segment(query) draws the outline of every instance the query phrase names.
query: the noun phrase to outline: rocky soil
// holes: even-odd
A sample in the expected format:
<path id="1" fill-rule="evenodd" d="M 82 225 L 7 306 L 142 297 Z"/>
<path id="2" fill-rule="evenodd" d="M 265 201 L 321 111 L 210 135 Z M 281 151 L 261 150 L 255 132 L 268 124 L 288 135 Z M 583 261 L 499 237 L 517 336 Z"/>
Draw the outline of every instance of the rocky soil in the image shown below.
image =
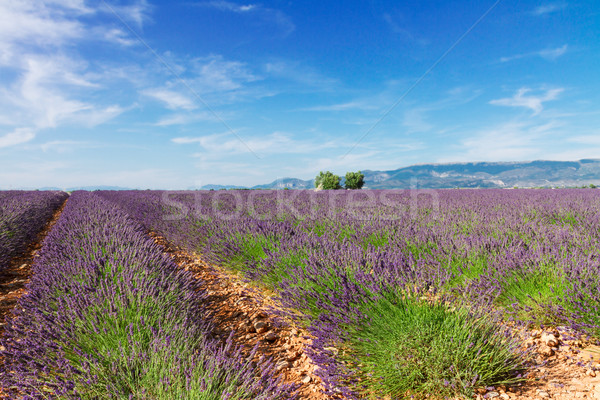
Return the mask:
<path id="1" fill-rule="evenodd" d="M 528 370 L 525 375 L 527 380 L 518 386 L 508 388 L 502 387 L 481 389 L 476 399 L 490 399 L 495 398 L 507 400 L 560 399 L 566 400 L 573 399 L 583 399 L 600 400 L 600 347 L 592 344 L 584 337 L 564 327 L 532 330 L 523 333 L 525 339 L 522 345 L 522 349 L 528 352 L 534 359 L 536 365 Z"/>

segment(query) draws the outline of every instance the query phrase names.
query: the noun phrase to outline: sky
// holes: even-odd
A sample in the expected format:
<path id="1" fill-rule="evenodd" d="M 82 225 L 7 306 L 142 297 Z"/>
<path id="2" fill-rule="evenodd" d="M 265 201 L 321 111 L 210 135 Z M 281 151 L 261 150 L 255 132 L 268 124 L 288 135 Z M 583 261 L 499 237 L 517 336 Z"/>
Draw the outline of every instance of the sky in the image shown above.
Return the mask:
<path id="1" fill-rule="evenodd" d="M 285 177 L 310 179 L 326 169 L 339 175 L 358 170 L 391 170 L 414 164 L 483 161 L 570 160 L 600 157 L 600 3 L 596 0 L 563 1 L 503 0 L 407 1 L 361 0 L 294 1 L 152 0 L 0 0 L 0 189 L 106 185 L 145 189 L 187 189 L 209 184 L 252 186 Z"/>

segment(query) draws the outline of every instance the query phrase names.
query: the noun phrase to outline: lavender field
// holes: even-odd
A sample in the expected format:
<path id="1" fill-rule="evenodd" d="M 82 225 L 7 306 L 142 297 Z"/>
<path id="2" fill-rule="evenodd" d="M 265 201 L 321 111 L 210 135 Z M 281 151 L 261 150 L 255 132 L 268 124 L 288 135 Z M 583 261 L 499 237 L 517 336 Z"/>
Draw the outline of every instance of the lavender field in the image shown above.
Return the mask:
<path id="1" fill-rule="evenodd" d="M 76 192 L 70 198 L 59 220 L 45 240 L 40 257 L 36 260 L 28 290 L 7 321 L 7 328 L 2 338 L 4 363 L 0 378 L 0 386 L 14 398 L 33 399 L 59 398 L 64 399 L 268 399 L 291 398 L 289 386 L 278 385 L 271 373 L 272 368 L 267 361 L 253 364 L 243 358 L 234 343 L 220 344 L 208 337 L 212 327 L 203 317 L 203 292 L 189 275 L 177 267 L 146 234 L 142 227 L 116 206 L 90 193 Z"/>
<path id="2" fill-rule="evenodd" d="M 524 380 L 524 373 L 535 361 L 533 355 L 522 349 L 519 330 L 550 326 L 600 339 L 600 196 L 598 190 L 280 191 L 127 191 L 75 192 L 43 244 L 27 290 L 8 320 L 0 343 L 4 362 L 0 377 L 1 389 L 25 399 L 295 399 L 294 387 L 277 379 L 272 361 L 251 362 L 231 339 L 224 343 L 214 340 L 204 305 L 206 294 L 201 282 L 176 265 L 148 235 L 150 230 L 211 262 L 244 277 L 253 286 L 271 292 L 277 304 L 273 312 L 307 332 L 312 340 L 306 351 L 323 383 L 325 398 L 369 399 L 434 398 L 473 398 L 479 388 L 514 385 Z M 44 196 L 46 214 L 57 207 L 66 195 L 57 193 Z M 2 210 L 15 203 L 1 197 Z M 0 245 L 15 247 L 3 235 Z M 23 207 L 31 202 L 28 197 L 20 197 Z"/>
<path id="3" fill-rule="evenodd" d="M 593 190 L 444 190 L 438 191 L 326 191 L 104 192 L 99 195 L 117 204 L 150 229 L 159 232 L 173 242 L 244 275 L 248 279 L 275 292 L 285 314 L 310 331 L 315 338 L 309 352 L 330 395 L 342 394 L 349 398 L 370 398 L 414 396 L 472 396 L 475 388 L 518 382 L 532 357 L 519 349 L 516 338 L 506 326 L 564 326 L 597 338 L 600 334 L 600 196 Z"/>
<path id="4" fill-rule="evenodd" d="M 27 245 L 33 241 L 55 211 L 68 196 L 65 192 L 12 191 L 0 192 L 0 270 L 6 267 L 12 258 L 19 255 L 25 250 Z"/>

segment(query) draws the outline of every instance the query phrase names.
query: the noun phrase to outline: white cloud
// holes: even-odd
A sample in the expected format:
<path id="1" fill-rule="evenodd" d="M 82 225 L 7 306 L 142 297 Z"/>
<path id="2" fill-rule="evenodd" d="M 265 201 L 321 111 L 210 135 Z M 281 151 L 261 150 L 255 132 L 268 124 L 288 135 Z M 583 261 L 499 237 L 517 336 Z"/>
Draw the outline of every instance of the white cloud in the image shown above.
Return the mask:
<path id="1" fill-rule="evenodd" d="M 570 142 L 581 144 L 589 145 L 600 146 L 600 134 L 596 134 L 598 135 L 582 135 L 571 137 L 567 139 Z"/>
<path id="2" fill-rule="evenodd" d="M 254 137 L 248 138 L 241 136 L 241 140 L 229 132 L 224 133 L 209 135 L 198 137 L 181 137 L 173 138 L 172 142 L 178 144 L 190 144 L 197 143 L 207 152 L 211 154 L 215 157 L 219 157 L 226 154 L 241 154 L 248 153 L 250 148 L 254 152 L 261 155 L 276 154 L 298 154 L 309 153 L 328 148 L 336 148 L 340 146 L 334 141 L 328 141 L 316 142 L 312 140 L 300 140 L 294 139 L 292 135 L 284 132 L 277 132 L 261 137 Z M 196 156 L 204 156 L 206 153 L 196 153 Z"/>
<path id="3" fill-rule="evenodd" d="M 391 31 L 400 36 L 405 40 L 410 42 L 415 43 L 421 46 L 427 46 L 430 42 L 429 40 L 421 37 L 417 37 L 414 32 L 405 27 L 406 23 L 404 23 L 406 20 L 406 16 L 399 14 L 395 14 L 393 17 L 390 13 L 385 13 L 381 16 L 391 30 Z"/>
<path id="4" fill-rule="evenodd" d="M 425 132 L 429 131 L 433 128 L 432 124 L 426 121 L 425 117 L 425 113 L 430 110 L 426 109 L 414 108 L 405 111 L 402 123 L 402 125 L 407 128 L 406 132 L 409 133 Z"/>
<path id="5" fill-rule="evenodd" d="M 436 161 L 441 162 L 466 161 L 508 161 L 529 160 L 539 158 L 543 158 L 546 153 L 548 144 L 553 142 L 547 138 L 556 132 L 560 125 L 558 122 L 552 121 L 542 124 L 533 124 L 525 122 L 515 121 L 479 131 L 462 140 L 456 147 L 458 151 L 450 156 L 444 156 Z"/>
<path id="6" fill-rule="evenodd" d="M 91 8 L 84 0 L 21 0 L 17 1 L 0 1 L 0 65 L 11 65 L 24 53 L 44 51 L 50 51 L 54 52 L 66 45 L 71 45 L 75 41 L 94 41 L 99 39 L 125 46 L 130 46 L 136 41 L 120 28 L 114 28 L 115 24 L 108 24 L 94 25 L 84 22 L 83 17 L 102 12 L 113 12 L 102 4 L 98 4 L 96 8 Z M 150 7 L 145 0 L 141 0 L 131 4 L 119 6 L 113 5 L 109 7 L 123 20 L 136 22 L 139 28 L 147 17 Z"/>
<path id="7" fill-rule="evenodd" d="M 30 129 L 26 128 L 19 128 L 14 131 L 10 133 L 0 136 L 0 148 L 8 147 L 13 146 L 20 144 L 25 143 L 34 139 L 36 134 Z"/>
<path id="8" fill-rule="evenodd" d="M 126 47 L 131 46 L 138 43 L 137 39 L 133 38 L 127 33 L 121 29 L 115 28 L 103 30 L 102 34 L 107 42 L 112 42 L 117 43 L 121 45 Z"/>
<path id="9" fill-rule="evenodd" d="M 163 117 L 152 125 L 162 127 L 177 125 L 184 125 L 193 123 L 201 121 L 207 121 L 220 122 L 220 120 L 212 114 L 208 112 L 199 112 L 197 111 L 193 113 L 174 113 Z M 221 113 L 218 115 L 222 118 L 226 117 Z"/>
<path id="10" fill-rule="evenodd" d="M 7 73 L 0 77 L 0 120 L 2 124 L 16 128 L 28 129 L 32 132 L 71 123 L 92 127 L 105 122 L 123 113 L 127 109 L 117 104 L 102 104 L 94 101 L 96 93 L 105 89 L 106 81 L 115 79 L 98 72 L 98 66 L 89 64 L 75 49 L 75 45 L 91 41 L 106 41 L 111 46 L 115 44 L 122 46 L 133 44 L 124 31 L 104 22 L 97 22 L 87 17 L 107 11 L 98 3 L 92 3 L 81 0 L 21 0 L 17 1 L 0 1 L 0 65 Z M 141 23 L 144 18 L 144 10 L 150 9 L 143 0 L 117 7 L 127 20 L 136 20 Z"/>
<path id="11" fill-rule="evenodd" d="M 249 99 L 256 99 L 273 95 L 273 91 L 252 83 L 263 80 L 263 78 L 252 72 L 245 62 L 225 60 L 221 55 L 213 55 L 205 57 L 183 60 L 177 59 L 170 54 L 166 54 L 166 58 L 174 58 L 168 62 L 177 72 L 178 78 L 165 82 L 163 86 L 144 89 L 139 92 L 143 95 L 152 97 L 164 103 L 171 110 L 196 110 L 201 104 L 204 108 L 208 104 L 211 108 L 222 104 L 228 104 Z M 163 119 L 157 123 L 162 126 L 177 124 L 182 117 Z"/>
<path id="12" fill-rule="evenodd" d="M 539 114 L 543 109 L 543 103 L 557 99 L 558 97 L 564 90 L 563 88 L 550 89 L 546 90 L 544 94 L 538 95 L 526 95 L 533 90 L 529 88 L 521 88 L 512 98 L 504 98 L 490 101 L 490 104 L 503 106 L 518 107 L 523 107 L 531 109 L 535 115 Z"/>
<path id="13" fill-rule="evenodd" d="M 162 102 L 170 109 L 175 110 L 177 109 L 192 110 L 196 108 L 193 99 L 190 98 L 178 92 L 172 90 L 157 88 L 153 89 L 148 89 L 140 92 L 145 95 L 156 99 Z"/>
<path id="14" fill-rule="evenodd" d="M 84 37 L 85 29 L 81 22 L 68 16 L 69 10 L 76 15 L 80 15 L 82 11 L 78 4 L 71 4 L 67 3 L 62 7 L 57 7 L 40 0 L 23 0 L 19 1 L 0 1 L 0 48 L 6 50 L 18 44 L 22 45 L 26 44 L 45 45 L 55 47 L 59 46 L 72 39 Z"/>
<path id="15" fill-rule="evenodd" d="M 544 5 L 539 6 L 532 11 L 532 14 L 535 15 L 540 16 L 550 14 L 564 9 L 569 5 L 566 3 L 563 2 L 559 3 L 551 3 Z"/>
<path id="16" fill-rule="evenodd" d="M 87 64 L 74 59 L 59 55 L 26 55 L 21 60 L 19 79 L 6 88 L 0 88 L 2 110 L 0 110 L 0 116 L 2 120 L 16 126 L 33 126 L 37 129 L 51 128 L 66 122 L 82 122 L 87 126 L 94 126 L 104 122 L 122 113 L 125 109 L 117 105 L 99 105 L 77 99 L 77 97 L 90 94 L 90 90 L 95 90 L 101 88 L 100 84 L 91 80 L 91 75 L 86 74 Z"/>
<path id="17" fill-rule="evenodd" d="M 311 91 L 316 91 L 314 90 L 329 92 L 334 90 L 338 83 L 337 80 L 323 75 L 315 69 L 297 62 L 281 61 L 268 62 L 264 66 L 264 71 L 270 77 L 276 79 L 282 79 L 299 84 L 307 88 Z"/>
<path id="18" fill-rule="evenodd" d="M 227 1 L 210 1 L 212 2 L 201 3 L 201 5 L 217 9 L 224 11 L 230 11 L 238 13 L 245 13 L 256 9 L 258 6 L 255 4 L 239 5 L 235 3 Z"/>
<path id="19" fill-rule="evenodd" d="M 360 101 L 352 101 L 343 103 L 328 105 L 318 106 L 303 108 L 299 109 L 299 111 L 316 111 L 320 112 L 322 111 L 326 112 L 333 111 L 343 111 L 359 109 L 360 110 L 368 110 L 377 109 L 377 106 Z"/>
<path id="20" fill-rule="evenodd" d="M 563 55 L 567 52 L 568 48 L 568 44 L 566 44 L 562 46 L 557 48 L 544 50 L 538 52 L 539 55 L 543 58 L 550 60 L 554 60 Z"/>
<path id="21" fill-rule="evenodd" d="M 499 62 L 509 62 L 514 60 L 538 56 L 550 61 L 554 61 L 568 52 L 568 45 L 566 44 L 560 47 L 547 49 L 528 53 L 519 54 L 511 56 L 501 58 Z"/>
<path id="22" fill-rule="evenodd" d="M 79 148 L 87 148 L 100 147 L 98 144 L 90 142 L 83 141 L 65 140 L 53 140 L 39 145 L 39 147 L 43 152 L 47 152 L 51 151 L 59 153 L 64 153 L 72 151 Z"/>
<path id="23" fill-rule="evenodd" d="M 70 122 L 76 122 L 84 126 L 93 127 L 103 124 L 115 118 L 132 107 L 125 108 L 118 105 L 111 105 L 109 106 L 100 108 L 99 106 L 90 106 L 86 111 L 78 113 L 69 117 L 67 120 Z"/>
<path id="24" fill-rule="evenodd" d="M 146 0 L 139 0 L 131 4 L 125 5 L 114 5 L 108 4 L 109 8 L 109 12 L 114 12 L 121 18 L 127 21 L 134 22 L 138 28 L 142 28 L 143 24 L 149 17 L 148 15 L 151 9 L 151 8 Z"/>
<path id="25" fill-rule="evenodd" d="M 281 31 L 284 37 L 292 33 L 295 29 L 295 25 L 291 19 L 283 12 L 276 9 L 265 7 L 259 4 L 239 4 L 228 1 L 220 0 L 218 1 L 213 1 L 197 3 L 195 5 L 203 7 L 212 8 L 217 10 L 231 12 L 244 15 L 254 15 L 258 18 L 267 23 L 276 25 Z"/>
<path id="26" fill-rule="evenodd" d="M 212 56 L 195 59 L 192 64 L 190 72 L 194 78 L 190 83 L 202 93 L 207 92 L 231 91 L 239 89 L 246 83 L 257 81 L 263 79 L 250 71 L 245 63 L 225 60 L 222 56 Z"/>

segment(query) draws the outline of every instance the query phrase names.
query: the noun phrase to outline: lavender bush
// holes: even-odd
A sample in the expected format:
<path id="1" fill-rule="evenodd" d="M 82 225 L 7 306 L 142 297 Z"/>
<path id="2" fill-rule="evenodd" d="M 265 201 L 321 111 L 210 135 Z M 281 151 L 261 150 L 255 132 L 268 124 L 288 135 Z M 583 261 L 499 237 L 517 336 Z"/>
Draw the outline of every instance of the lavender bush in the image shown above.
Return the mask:
<path id="1" fill-rule="evenodd" d="M 6 267 L 13 257 L 20 255 L 26 250 L 28 244 L 35 240 L 38 234 L 48 222 L 55 211 L 64 201 L 68 195 L 63 192 L 37 191 L 1 191 L 0 196 L 0 270 Z"/>
<path id="2" fill-rule="evenodd" d="M 178 268 L 145 233 L 143 228 L 117 207 L 91 193 L 75 192 L 71 197 L 61 217 L 44 242 L 40 257 L 36 260 L 27 294 L 22 297 L 7 323 L 3 341 L 5 362 L 0 377 L 2 387 L 25 399 L 63 398 L 68 399 L 291 399 L 291 387 L 281 385 L 272 377 L 272 365 L 264 359 L 257 364 L 242 356 L 241 351 L 229 340 L 223 345 L 209 338 L 212 327 L 204 318 L 203 302 L 205 295 L 196 280 L 188 273 Z"/>

